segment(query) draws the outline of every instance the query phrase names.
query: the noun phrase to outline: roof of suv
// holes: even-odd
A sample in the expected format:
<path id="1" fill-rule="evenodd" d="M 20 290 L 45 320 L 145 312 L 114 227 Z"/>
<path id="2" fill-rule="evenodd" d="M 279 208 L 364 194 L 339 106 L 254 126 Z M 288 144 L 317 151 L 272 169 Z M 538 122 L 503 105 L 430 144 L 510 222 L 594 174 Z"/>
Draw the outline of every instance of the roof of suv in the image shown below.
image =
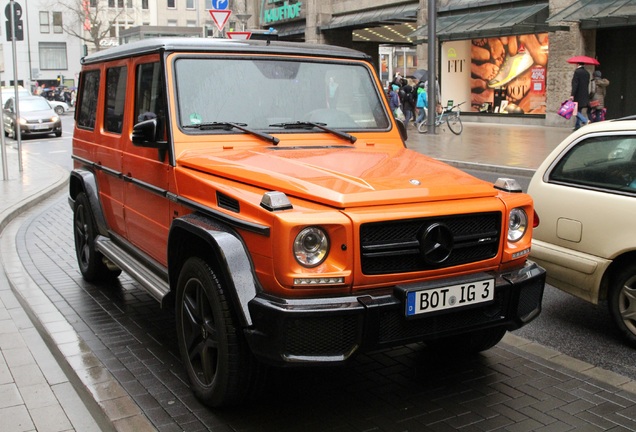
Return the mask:
<path id="1" fill-rule="evenodd" d="M 268 53 L 274 53 L 300 55 L 360 59 L 370 60 L 370 56 L 359 51 L 337 46 L 316 44 L 257 40 L 238 40 L 211 38 L 175 38 L 155 38 L 138 41 L 94 53 L 82 59 L 82 64 L 90 64 L 104 61 L 165 51 L 200 52 L 243 52 L 247 54 Z"/>

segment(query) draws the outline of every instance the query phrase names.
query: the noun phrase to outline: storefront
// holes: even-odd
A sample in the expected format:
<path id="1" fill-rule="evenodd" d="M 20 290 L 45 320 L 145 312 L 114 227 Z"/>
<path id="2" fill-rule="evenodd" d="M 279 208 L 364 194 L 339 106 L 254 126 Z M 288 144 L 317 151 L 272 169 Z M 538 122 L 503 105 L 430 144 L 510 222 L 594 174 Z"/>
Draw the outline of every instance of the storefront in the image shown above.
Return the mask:
<path id="1" fill-rule="evenodd" d="M 439 80 L 441 84 L 441 103 L 446 104 L 449 100 L 455 103 L 466 102 L 462 107 L 463 111 L 492 116 L 531 116 L 543 118 L 546 114 L 547 98 L 547 68 L 550 48 L 548 31 L 562 30 L 562 27 L 550 27 L 546 22 L 548 11 L 548 3 L 518 6 L 519 2 L 499 3 L 486 8 L 457 11 L 457 3 L 450 2 L 446 6 L 439 9 L 436 24 L 436 33 L 439 45 Z M 427 41 L 428 25 L 416 30 L 411 36 L 419 43 Z"/>

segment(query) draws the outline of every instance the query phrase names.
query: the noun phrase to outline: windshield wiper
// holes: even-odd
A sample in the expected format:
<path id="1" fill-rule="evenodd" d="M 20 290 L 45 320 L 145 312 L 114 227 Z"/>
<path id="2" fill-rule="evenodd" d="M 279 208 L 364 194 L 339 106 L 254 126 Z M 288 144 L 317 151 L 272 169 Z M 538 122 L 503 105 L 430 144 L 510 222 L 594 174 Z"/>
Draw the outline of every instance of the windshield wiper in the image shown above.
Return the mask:
<path id="1" fill-rule="evenodd" d="M 216 129 L 225 130 L 229 131 L 233 129 L 238 129 L 247 133 L 253 135 L 271 143 L 277 145 L 280 141 L 280 139 L 269 134 L 263 133 L 247 128 L 247 124 L 243 123 L 223 122 L 206 122 L 208 123 L 203 123 L 184 125 L 183 128 L 191 128 L 203 130 L 211 130 Z"/>
<path id="2" fill-rule="evenodd" d="M 356 137 L 345 132 L 343 132 L 327 127 L 326 123 L 322 123 L 303 121 L 299 121 L 295 122 L 276 123 L 268 125 L 271 127 L 281 127 L 285 129 L 313 128 L 318 128 L 322 130 L 326 131 L 350 142 L 355 143 L 357 139 Z"/>

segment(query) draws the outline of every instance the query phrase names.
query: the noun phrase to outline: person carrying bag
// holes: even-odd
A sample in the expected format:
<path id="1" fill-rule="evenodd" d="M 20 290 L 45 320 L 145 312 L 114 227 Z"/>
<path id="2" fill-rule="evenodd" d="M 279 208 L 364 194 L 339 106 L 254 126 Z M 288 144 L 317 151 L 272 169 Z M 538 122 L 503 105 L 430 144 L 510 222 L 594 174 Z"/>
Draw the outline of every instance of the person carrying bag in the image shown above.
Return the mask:
<path id="1" fill-rule="evenodd" d="M 593 75 L 590 85 L 591 88 L 589 105 L 590 111 L 590 121 L 593 122 L 604 121 L 605 119 L 606 109 L 604 104 L 607 88 L 610 84 L 609 80 L 602 78 L 602 74 L 600 70 L 596 70 Z"/>

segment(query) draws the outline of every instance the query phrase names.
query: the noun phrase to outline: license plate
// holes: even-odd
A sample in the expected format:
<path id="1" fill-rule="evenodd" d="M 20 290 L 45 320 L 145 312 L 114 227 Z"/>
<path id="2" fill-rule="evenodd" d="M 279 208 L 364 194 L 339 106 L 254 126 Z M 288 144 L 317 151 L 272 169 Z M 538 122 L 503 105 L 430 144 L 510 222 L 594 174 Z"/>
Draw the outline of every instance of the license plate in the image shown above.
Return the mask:
<path id="1" fill-rule="evenodd" d="M 407 293 L 406 311 L 406 315 L 410 316 L 466 306 L 490 301 L 494 299 L 494 279 L 484 280 L 425 290 L 411 291 Z"/>
<path id="2" fill-rule="evenodd" d="M 39 130 L 48 129 L 49 127 L 48 125 L 44 124 L 36 124 L 38 125 L 33 125 L 32 128 L 34 130 Z"/>

